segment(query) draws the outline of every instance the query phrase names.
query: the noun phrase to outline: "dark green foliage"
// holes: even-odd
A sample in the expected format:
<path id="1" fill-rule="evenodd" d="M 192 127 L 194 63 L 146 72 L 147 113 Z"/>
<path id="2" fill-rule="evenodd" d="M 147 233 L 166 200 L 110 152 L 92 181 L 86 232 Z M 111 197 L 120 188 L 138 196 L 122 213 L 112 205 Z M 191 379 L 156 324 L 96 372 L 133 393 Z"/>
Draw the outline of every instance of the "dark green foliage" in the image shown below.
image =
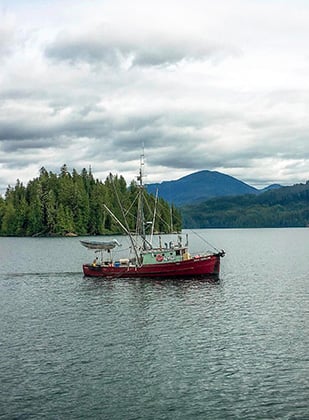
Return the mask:
<path id="1" fill-rule="evenodd" d="M 40 171 L 39 177 L 30 181 L 26 187 L 18 180 L 14 188 L 9 186 L 4 198 L 0 197 L 0 235 L 7 236 L 60 235 L 64 235 L 70 232 L 81 235 L 93 235 L 121 233 L 120 228 L 106 211 L 104 205 L 108 206 L 119 219 L 123 220 L 123 216 L 119 203 L 123 206 L 129 229 L 135 231 L 135 217 L 137 206 L 136 194 L 138 185 L 133 181 L 128 189 L 125 180 L 122 176 L 109 175 L 104 183 L 94 179 L 90 170 L 83 169 L 80 175 L 74 170 L 70 173 L 66 165 L 62 165 L 59 175 L 47 171 L 43 166 Z M 168 232 L 170 228 L 170 206 L 163 200 L 159 200 L 162 208 L 159 212 L 155 227 L 156 231 Z M 145 200 L 149 203 L 145 211 L 146 220 L 152 219 L 149 214 L 153 212 L 155 198 L 144 190 Z M 181 218 L 178 210 L 173 210 L 173 221 L 174 229 L 181 230 Z"/>
<path id="2" fill-rule="evenodd" d="M 309 181 L 305 184 L 299 184 L 289 187 L 284 187 L 268 191 L 259 195 L 247 195 L 212 199 L 197 205 L 183 206 L 182 211 L 183 219 L 185 227 L 196 228 L 246 228 L 269 227 L 300 227 L 309 225 Z"/>

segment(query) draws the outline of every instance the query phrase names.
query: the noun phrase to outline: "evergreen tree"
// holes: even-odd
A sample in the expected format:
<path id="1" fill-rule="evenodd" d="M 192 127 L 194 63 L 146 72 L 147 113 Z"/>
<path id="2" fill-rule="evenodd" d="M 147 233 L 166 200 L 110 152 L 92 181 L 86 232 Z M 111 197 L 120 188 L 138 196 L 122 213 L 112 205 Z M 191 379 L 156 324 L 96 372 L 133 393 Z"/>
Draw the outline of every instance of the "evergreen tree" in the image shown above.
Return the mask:
<path id="1" fill-rule="evenodd" d="M 67 165 L 63 164 L 58 175 L 47 171 L 43 166 L 39 172 L 39 177 L 30 181 L 25 188 L 18 179 L 14 188 L 9 185 L 4 198 L 0 197 L 0 235 L 64 235 L 69 232 L 96 235 L 103 234 L 120 233 L 121 231 L 115 221 L 106 210 L 104 206 L 107 205 L 121 221 L 125 215 L 130 230 L 135 230 L 135 217 L 137 206 L 136 194 L 138 187 L 134 180 L 128 188 L 123 176 L 109 174 L 104 183 L 94 179 L 90 170 L 83 169 L 79 175 L 74 168 L 72 174 L 68 171 Z M 156 221 L 157 227 L 160 231 L 168 231 L 169 216 L 170 212 L 168 204 L 162 200 L 160 204 L 165 208 L 160 215 L 160 221 Z M 151 206 L 145 209 L 145 217 L 150 221 L 155 202 L 155 198 L 144 191 L 145 197 Z M 173 209 L 173 214 L 178 212 Z"/>
<path id="2" fill-rule="evenodd" d="M 8 201 L 4 209 L 4 213 L 2 219 L 1 227 L 1 231 L 2 235 L 8 236 L 15 235 L 16 233 L 16 211 L 15 209 L 12 201 Z"/>
<path id="3" fill-rule="evenodd" d="M 42 187 L 40 182 L 37 178 L 36 180 L 30 181 L 27 188 L 27 194 L 26 194 L 28 205 L 28 224 L 26 232 L 26 235 L 32 236 L 33 235 L 38 234 L 43 231 L 44 226 L 43 225 L 43 207 L 41 199 L 42 197 Z"/>

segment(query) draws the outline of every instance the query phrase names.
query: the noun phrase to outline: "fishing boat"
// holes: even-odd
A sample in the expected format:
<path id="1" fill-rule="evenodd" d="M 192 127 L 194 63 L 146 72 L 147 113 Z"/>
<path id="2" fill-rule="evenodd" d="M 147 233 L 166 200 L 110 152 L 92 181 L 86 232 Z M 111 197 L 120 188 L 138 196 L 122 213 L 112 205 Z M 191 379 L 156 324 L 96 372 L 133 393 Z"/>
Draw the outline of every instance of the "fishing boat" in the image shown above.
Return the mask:
<path id="1" fill-rule="evenodd" d="M 81 241 L 82 245 L 98 254 L 92 263 L 83 264 L 83 272 L 86 277 L 99 277 L 111 279 L 122 278 L 142 278 L 179 279 L 209 277 L 218 277 L 220 270 L 220 260 L 225 255 L 224 251 L 215 249 L 214 252 L 209 252 L 191 255 L 189 249 L 189 235 L 177 235 L 176 241 L 170 241 L 163 243 L 160 235 L 158 244 L 153 245 L 154 234 L 155 208 L 152 222 L 145 222 L 143 208 L 144 195 L 145 188 L 143 182 L 143 156 L 142 154 L 138 181 L 138 207 L 135 232 L 130 232 L 128 224 L 119 220 L 111 210 L 105 205 L 105 209 L 121 228 L 130 240 L 129 254 L 127 258 L 115 258 L 114 253 L 115 248 L 121 246 L 118 240 L 104 241 Z M 151 225 L 151 233 L 146 235 L 146 227 Z M 123 216 L 126 216 L 123 210 Z"/>

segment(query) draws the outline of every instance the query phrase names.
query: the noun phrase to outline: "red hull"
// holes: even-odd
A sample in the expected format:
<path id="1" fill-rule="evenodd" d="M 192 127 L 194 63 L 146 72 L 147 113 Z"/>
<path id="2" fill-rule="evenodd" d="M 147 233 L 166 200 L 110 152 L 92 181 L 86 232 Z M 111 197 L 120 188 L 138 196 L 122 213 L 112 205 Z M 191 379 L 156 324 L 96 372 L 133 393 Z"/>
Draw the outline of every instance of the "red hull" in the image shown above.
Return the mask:
<path id="1" fill-rule="evenodd" d="M 218 276 L 220 268 L 220 254 L 215 254 L 213 255 L 193 258 L 184 261 L 158 264 L 148 264 L 140 267 L 130 266 L 121 266 L 117 267 L 113 266 L 106 266 L 87 264 L 83 264 L 83 271 L 85 276 L 93 277 L 116 278 L 188 278 L 214 276 Z"/>

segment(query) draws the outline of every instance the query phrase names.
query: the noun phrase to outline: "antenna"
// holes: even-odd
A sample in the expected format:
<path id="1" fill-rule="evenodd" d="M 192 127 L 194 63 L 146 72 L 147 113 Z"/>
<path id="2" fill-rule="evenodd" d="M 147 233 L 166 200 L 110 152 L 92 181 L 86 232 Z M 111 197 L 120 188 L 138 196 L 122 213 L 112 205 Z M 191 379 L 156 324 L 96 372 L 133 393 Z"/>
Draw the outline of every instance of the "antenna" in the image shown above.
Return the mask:
<path id="1" fill-rule="evenodd" d="M 144 142 L 142 142 L 142 152 L 140 156 L 140 165 L 139 176 L 137 178 L 140 184 L 140 187 L 143 187 L 144 168 L 144 156 L 145 158 L 144 149 Z"/>

